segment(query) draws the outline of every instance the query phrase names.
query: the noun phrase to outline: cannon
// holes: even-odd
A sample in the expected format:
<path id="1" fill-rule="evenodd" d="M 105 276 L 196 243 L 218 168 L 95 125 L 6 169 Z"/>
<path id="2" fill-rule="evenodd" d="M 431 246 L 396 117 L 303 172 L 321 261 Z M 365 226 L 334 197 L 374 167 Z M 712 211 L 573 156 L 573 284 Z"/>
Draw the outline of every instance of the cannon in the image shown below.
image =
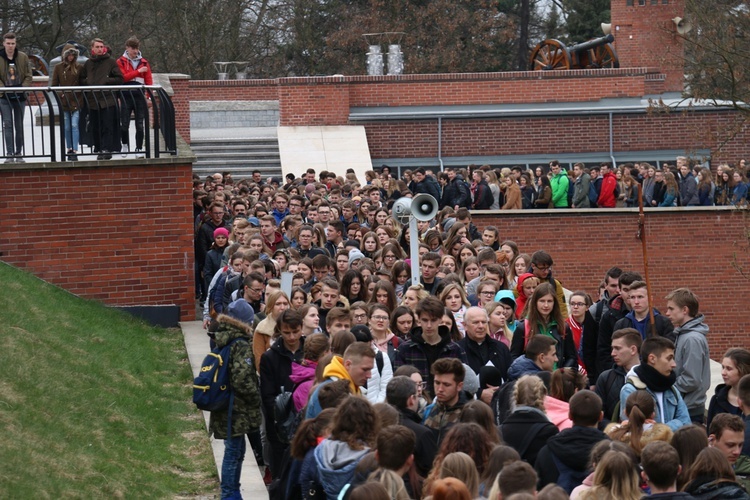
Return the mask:
<path id="1" fill-rule="evenodd" d="M 539 43 L 533 51 L 530 60 L 530 70 L 586 69 L 609 68 L 619 68 L 619 62 L 615 51 L 612 45 L 614 38 L 613 34 L 608 35 L 581 43 L 568 48 L 561 42 L 555 39 L 547 39 Z"/>

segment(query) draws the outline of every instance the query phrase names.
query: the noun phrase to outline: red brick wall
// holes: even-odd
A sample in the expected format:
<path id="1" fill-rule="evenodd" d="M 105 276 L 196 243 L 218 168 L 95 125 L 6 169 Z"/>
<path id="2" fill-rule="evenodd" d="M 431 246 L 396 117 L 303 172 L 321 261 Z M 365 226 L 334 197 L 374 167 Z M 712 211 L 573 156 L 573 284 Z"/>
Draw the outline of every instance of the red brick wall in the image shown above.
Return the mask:
<path id="1" fill-rule="evenodd" d="M 736 253 L 747 274 L 750 269 L 750 259 L 745 232 L 750 230 L 750 211 L 716 208 L 702 209 L 659 209 L 647 211 L 646 225 L 647 229 L 650 279 L 655 308 L 665 311 L 665 294 L 678 287 L 688 287 L 699 296 L 701 308 L 710 327 L 709 344 L 712 359 L 720 360 L 724 351 L 731 346 L 748 346 L 747 324 L 747 293 L 750 289 L 750 274 L 744 278 L 731 266 Z M 594 296 L 607 269 L 612 266 L 644 273 L 641 241 L 635 238 L 638 227 L 637 210 L 605 210 L 569 211 L 564 210 L 507 212 L 501 214 L 473 213 L 473 221 L 480 230 L 488 225 L 495 225 L 500 231 L 502 240 L 509 239 L 516 242 L 522 252 L 530 254 L 539 249 L 549 252 L 554 260 L 554 275 L 570 290 L 582 289 Z"/>
<path id="2" fill-rule="evenodd" d="M 614 45 L 622 68 L 643 67 L 658 67 L 666 74 L 665 88 L 669 91 L 681 91 L 683 87 L 683 75 L 684 49 L 682 40 L 676 33 L 672 18 L 685 16 L 684 0 L 669 0 L 668 4 L 663 4 L 661 0 L 655 5 L 651 5 L 651 0 L 646 0 L 646 5 L 640 6 L 638 0 L 633 0 L 633 6 L 626 6 L 626 0 L 612 0 L 611 5 L 612 32 L 615 37 Z"/>
<path id="3" fill-rule="evenodd" d="M 195 319 L 194 297 L 191 180 L 191 164 L 173 164 L 168 161 L 150 160 L 148 167 L 111 164 L 81 168 L 45 168 L 28 164 L 11 170 L 0 170 L 0 182 L 6 186 L 14 186 L 13 195 L 0 197 L 0 217 L 3 221 L 0 240 L 0 259 L 80 296 L 101 301 L 112 306 L 157 305 L 180 305 L 182 321 Z"/>

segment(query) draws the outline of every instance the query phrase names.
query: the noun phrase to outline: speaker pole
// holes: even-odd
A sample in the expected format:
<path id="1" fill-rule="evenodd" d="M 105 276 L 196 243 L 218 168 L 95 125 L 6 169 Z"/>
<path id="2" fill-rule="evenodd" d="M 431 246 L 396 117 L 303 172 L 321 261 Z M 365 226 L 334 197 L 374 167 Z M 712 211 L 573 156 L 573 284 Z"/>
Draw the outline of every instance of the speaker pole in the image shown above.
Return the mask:
<path id="1" fill-rule="evenodd" d="M 412 215 L 409 220 L 410 247 L 411 273 L 411 281 L 412 285 L 421 284 L 420 273 L 419 250 L 419 243 L 417 223 L 417 219 Z"/>

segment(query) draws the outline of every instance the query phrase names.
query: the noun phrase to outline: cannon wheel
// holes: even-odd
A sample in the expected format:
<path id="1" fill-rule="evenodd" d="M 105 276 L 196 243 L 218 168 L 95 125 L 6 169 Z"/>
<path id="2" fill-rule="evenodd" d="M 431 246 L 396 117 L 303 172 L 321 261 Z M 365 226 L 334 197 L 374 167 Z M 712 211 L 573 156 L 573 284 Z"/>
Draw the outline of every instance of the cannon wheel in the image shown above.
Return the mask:
<path id="1" fill-rule="evenodd" d="M 30 63 L 32 67 L 32 72 L 34 76 L 49 76 L 49 71 L 47 62 L 42 57 L 32 54 L 28 55 Z"/>
<path id="2" fill-rule="evenodd" d="M 592 57 L 589 67 L 592 68 L 619 68 L 619 61 L 615 50 L 611 44 L 607 42 L 607 44 L 591 49 Z"/>
<path id="3" fill-rule="evenodd" d="M 532 54 L 530 60 L 530 70 L 542 70 L 571 69 L 571 60 L 569 52 L 563 43 L 555 39 L 547 39 L 537 45 Z"/>

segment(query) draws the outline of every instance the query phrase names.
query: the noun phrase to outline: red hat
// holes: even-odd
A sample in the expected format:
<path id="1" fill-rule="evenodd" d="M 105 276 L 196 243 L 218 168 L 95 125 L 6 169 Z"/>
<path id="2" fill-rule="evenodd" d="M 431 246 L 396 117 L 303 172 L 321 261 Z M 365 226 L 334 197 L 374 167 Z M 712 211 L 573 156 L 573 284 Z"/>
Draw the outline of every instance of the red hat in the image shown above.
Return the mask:
<path id="1" fill-rule="evenodd" d="M 229 233 L 227 229 L 222 227 L 215 229 L 214 233 L 213 234 L 214 240 L 217 236 L 222 235 L 227 238 L 229 237 Z"/>

